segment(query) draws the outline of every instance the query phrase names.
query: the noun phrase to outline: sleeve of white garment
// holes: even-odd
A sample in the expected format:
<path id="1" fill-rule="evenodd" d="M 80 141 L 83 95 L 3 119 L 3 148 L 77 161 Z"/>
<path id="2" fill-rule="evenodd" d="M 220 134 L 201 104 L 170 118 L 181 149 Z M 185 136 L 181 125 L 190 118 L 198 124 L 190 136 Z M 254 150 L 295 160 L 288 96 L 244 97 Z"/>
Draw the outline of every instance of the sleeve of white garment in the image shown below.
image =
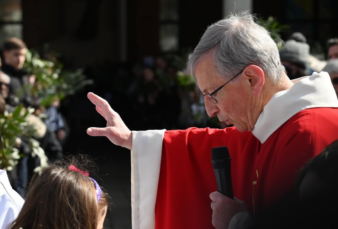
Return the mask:
<path id="1" fill-rule="evenodd" d="M 133 131 L 133 143 L 131 153 L 131 179 L 132 211 L 132 225 L 133 229 L 155 229 L 155 208 L 161 160 L 163 139 L 165 130 L 150 130 L 148 131 Z"/>
<path id="2" fill-rule="evenodd" d="M 12 223 L 15 218 L 16 220 L 16 218 L 19 213 L 18 207 L 14 205 L 13 202 L 6 198 L 0 198 L 0 229 L 7 229 L 10 223 Z"/>

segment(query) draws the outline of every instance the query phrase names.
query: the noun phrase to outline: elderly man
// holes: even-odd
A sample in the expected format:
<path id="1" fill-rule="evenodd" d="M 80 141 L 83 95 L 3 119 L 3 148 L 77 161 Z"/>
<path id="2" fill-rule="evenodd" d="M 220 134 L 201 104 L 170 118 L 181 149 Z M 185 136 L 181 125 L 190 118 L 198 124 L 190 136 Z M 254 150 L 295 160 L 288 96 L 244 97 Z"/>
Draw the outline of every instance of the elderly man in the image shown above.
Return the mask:
<path id="1" fill-rule="evenodd" d="M 334 59 L 338 59 L 338 38 L 332 38 L 328 40 L 327 43 L 328 55 L 327 53 L 328 59 L 329 60 Z"/>
<path id="2" fill-rule="evenodd" d="M 0 95 L 1 95 L 3 99 L 7 99 L 9 95 L 10 79 L 10 77 L 1 71 L 0 72 Z"/>
<path id="3" fill-rule="evenodd" d="M 328 72 L 331 78 L 331 81 L 337 95 L 338 97 L 338 59 L 333 59 L 329 61 L 328 61 L 327 65 L 324 67 L 323 71 Z"/>
<path id="4" fill-rule="evenodd" d="M 228 146 L 232 160 L 232 176 L 234 196 L 243 201 L 252 214 L 262 213 L 286 196 L 291 190 L 297 173 L 307 161 L 319 153 L 326 146 L 338 137 L 338 104 L 336 96 L 327 73 L 322 73 L 303 78 L 294 84 L 287 76 L 280 60 L 277 46 L 264 28 L 255 23 L 251 15 L 243 14 L 229 17 L 210 26 L 206 31 L 189 59 L 188 68 L 197 81 L 198 86 L 204 97 L 206 111 L 210 117 L 217 116 L 220 121 L 235 126 L 223 129 L 202 129 L 192 128 L 185 130 L 163 131 L 130 131 L 125 125 L 118 114 L 113 110 L 106 101 L 92 93 L 87 96 L 96 106 L 96 110 L 107 120 L 107 128 L 88 128 L 87 133 L 92 136 L 105 136 L 115 144 L 131 150 L 132 160 L 132 183 L 133 227 L 143 229 L 155 228 L 159 229 L 208 228 L 227 228 L 233 216 L 246 210 L 243 203 L 226 197 L 217 192 L 215 178 L 211 162 L 211 148 L 219 146 Z M 209 196 L 212 200 L 211 211 Z"/>

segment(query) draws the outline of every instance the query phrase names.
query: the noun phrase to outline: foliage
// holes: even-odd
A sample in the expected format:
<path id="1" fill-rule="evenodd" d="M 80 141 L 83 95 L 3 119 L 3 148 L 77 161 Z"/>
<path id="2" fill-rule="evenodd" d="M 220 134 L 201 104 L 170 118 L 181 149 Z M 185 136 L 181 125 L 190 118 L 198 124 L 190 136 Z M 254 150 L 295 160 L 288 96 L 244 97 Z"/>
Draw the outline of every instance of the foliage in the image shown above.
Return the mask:
<path id="1" fill-rule="evenodd" d="M 2 147 L 2 154 L 0 154 L 1 168 L 5 168 L 8 170 L 12 170 L 15 165 L 17 164 L 20 157 L 18 149 L 15 147 L 20 143 L 19 137 L 26 137 L 30 138 L 34 134 L 36 130 L 32 126 L 28 125 L 26 121 L 26 117 L 34 111 L 31 109 L 24 109 L 22 105 L 20 105 L 11 113 L 5 112 L 5 114 L 0 116 L 1 140 L 3 144 Z"/>
<path id="2" fill-rule="evenodd" d="M 40 106 L 50 106 L 56 100 L 62 100 L 65 96 L 73 94 L 79 89 L 84 86 L 93 82 L 86 79 L 81 69 L 73 71 L 64 70 L 63 66 L 55 57 L 53 61 L 40 58 L 39 53 L 32 51 L 28 51 L 24 68 L 31 74 L 36 76 L 36 82 L 28 88 L 33 96 L 40 99 Z M 1 139 L 3 143 L 2 148 L 2 154 L 0 154 L 1 167 L 11 171 L 22 156 L 19 151 L 18 147 L 22 138 L 28 139 L 32 157 L 38 156 L 40 160 L 41 166 L 35 169 L 35 172 L 39 172 L 41 168 L 47 166 L 47 158 L 43 150 L 39 145 L 39 142 L 34 139 L 34 134 L 36 133 L 36 129 L 27 121 L 27 117 L 33 113 L 34 109 L 25 109 L 21 104 L 11 113 L 6 112 L 5 114 L 0 116 Z"/>
<path id="3" fill-rule="evenodd" d="M 280 24 L 274 17 L 270 16 L 265 21 L 263 18 L 259 18 L 258 21 L 259 24 L 269 31 L 270 35 L 276 43 L 279 50 L 281 48 L 283 44 L 283 40 L 281 38 L 280 33 L 284 30 L 288 28 L 288 27 L 289 26 Z"/>
<path id="4" fill-rule="evenodd" d="M 86 77 L 83 73 L 82 68 L 74 71 L 69 71 L 64 69 L 62 64 L 58 60 L 54 58 L 54 61 L 42 59 L 38 53 L 34 51 L 28 51 L 26 57 L 25 67 L 28 72 L 36 76 L 36 82 L 32 88 L 32 94 L 36 96 L 41 99 L 41 106 L 49 106 L 56 100 L 61 100 L 68 95 L 72 95 L 79 89 L 88 84 L 92 84 L 91 80 L 86 79 Z"/>
<path id="5" fill-rule="evenodd" d="M 194 78 L 190 75 L 184 72 L 180 71 L 177 72 L 178 85 L 182 88 L 183 88 L 188 91 L 192 91 L 195 90 L 196 86 L 196 84 Z"/>

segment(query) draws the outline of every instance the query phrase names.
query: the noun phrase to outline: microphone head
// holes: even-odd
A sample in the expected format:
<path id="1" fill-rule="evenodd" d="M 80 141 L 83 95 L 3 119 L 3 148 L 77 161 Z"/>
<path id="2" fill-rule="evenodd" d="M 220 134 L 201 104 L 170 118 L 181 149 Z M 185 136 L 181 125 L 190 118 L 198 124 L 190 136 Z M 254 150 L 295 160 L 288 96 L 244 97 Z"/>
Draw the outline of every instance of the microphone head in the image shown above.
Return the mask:
<path id="1" fill-rule="evenodd" d="M 231 159 L 229 153 L 228 148 L 226 146 L 222 146 L 220 147 L 216 147 L 212 149 L 212 163 L 214 168 L 222 168 L 226 165 L 225 164 L 226 161 Z"/>
<path id="2" fill-rule="evenodd" d="M 212 148 L 212 160 L 219 160 L 226 159 L 230 158 L 229 152 L 227 147 L 225 146 L 220 146 L 222 147 L 218 147 Z"/>

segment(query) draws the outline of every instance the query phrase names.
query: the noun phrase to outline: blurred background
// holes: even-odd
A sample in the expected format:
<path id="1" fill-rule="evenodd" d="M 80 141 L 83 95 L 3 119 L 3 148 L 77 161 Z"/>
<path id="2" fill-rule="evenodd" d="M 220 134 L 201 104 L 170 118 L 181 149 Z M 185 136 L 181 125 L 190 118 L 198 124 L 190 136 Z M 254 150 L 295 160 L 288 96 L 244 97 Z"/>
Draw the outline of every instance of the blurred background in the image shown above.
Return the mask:
<path id="1" fill-rule="evenodd" d="M 44 112 L 53 107 L 62 119 L 63 125 L 60 129 L 64 131 L 64 137 L 59 140 L 58 129 L 53 130 L 61 145 L 63 155 L 82 153 L 90 155 L 99 164 L 101 183 L 111 197 L 112 204 L 106 220 L 106 228 L 131 228 L 130 201 L 130 160 L 128 151 L 112 145 L 107 139 L 86 136 L 86 129 L 91 126 L 106 126 L 105 122 L 96 112 L 93 105 L 87 100 L 86 93 L 93 92 L 106 99 L 121 116 L 129 128 L 134 130 L 155 129 L 182 129 L 193 126 L 202 127 L 224 127 L 215 120 L 207 117 L 200 97 L 192 79 L 185 73 L 185 64 L 189 54 L 197 44 L 207 26 L 227 16 L 232 12 L 248 11 L 256 14 L 262 24 L 268 28 L 276 41 L 281 46 L 295 32 L 300 32 L 305 36 L 311 54 L 324 68 L 327 57 L 327 40 L 338 36 L 338 0 L 215 0 L 209 1 L 195 0 L 7 0 L 0 0 L 0 49 L 7 38 L 16 37 L 24 41 L 30 51 L 24 67 L 30 75 L 35 75 L 37 82 L 43 82 L 43 77 L 54 76 L 55 80 L 46 86 L 45 99 L 36 107 Z M 57 85 L 59 90 L 47 90 Z M 42 69 L 48 69 L 44 74 Z M 42 90 L 40 84 L 37 90 Z"/>

